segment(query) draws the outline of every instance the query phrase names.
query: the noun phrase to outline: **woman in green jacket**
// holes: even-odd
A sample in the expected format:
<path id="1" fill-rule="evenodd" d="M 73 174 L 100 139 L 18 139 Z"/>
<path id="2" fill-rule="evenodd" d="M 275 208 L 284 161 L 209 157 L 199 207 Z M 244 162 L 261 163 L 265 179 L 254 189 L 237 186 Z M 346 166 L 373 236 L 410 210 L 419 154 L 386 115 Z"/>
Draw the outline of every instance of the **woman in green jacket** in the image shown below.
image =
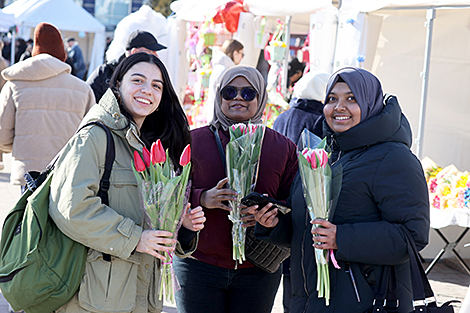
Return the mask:
<path id="1" fill-rule="evenodd" d="M 117 68 L 110 82 L 110 87 L 99 103 L 93 106 L 82 122 L 82 126 L 91 121 L 99 120 L 111 130 L 115 145 L 116 156 L 110 176 L 109 206 L 102 203 L 97 194 L 106 156 L 106 132 L 98 126 L 88 126 L 79 131 L 66 145 L 57 163 L 51 186 L 49 213 L 62 232 L 89 248 L 85 272 L 78 292 L 69 302 L 55 312 L 162 312 L 162 301 L 158 299 L 160 274 L 159 267 L 164 258 L 161 252 L 174 250 L 181 257 L 187 256 L 195 250 L 197 243 L 197 231 L 203 228 L 205 218 L 201 208 L 194 208 L 186 217 L 178 234 L 178 241 L 169 238 L 172 234 L 166 231 L 152 230 L 145 222 L 136 180 L 132 170 L 133 151 L 141 151 L 145 145 L 148 149 L 153 142 L 160 138 L 164 147 L 168 148 L 171 160 L 178 167 L 180 153 L 191 140 L 187 120 L 172 86 L 165 65 L 156 57 L 142 52 L 128 57 Z M 103 257 L 103 253 L 112 256 L 110 261 Z"/>

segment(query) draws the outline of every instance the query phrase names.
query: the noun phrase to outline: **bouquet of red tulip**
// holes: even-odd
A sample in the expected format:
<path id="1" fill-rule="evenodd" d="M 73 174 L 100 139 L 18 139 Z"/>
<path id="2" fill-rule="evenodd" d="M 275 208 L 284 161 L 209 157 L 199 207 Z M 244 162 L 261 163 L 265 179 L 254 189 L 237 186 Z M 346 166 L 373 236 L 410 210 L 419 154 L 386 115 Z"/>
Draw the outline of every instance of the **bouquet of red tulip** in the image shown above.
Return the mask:
<path id="1" fill-rule="evenodd" d="M 144 146 L 141 156 L 140 152 L 134 151 L 134 170 L 141 192 L 143 203 L 143 207 L 148 225 L 153 229 L 172 232 L 176 238 L 189 197 L 190 182 L 188 184 L 191 165 L 190 160 L 190 144 L 186 146 L 180 158 L 180 164 L 183 168 L 182 171 L 175 171 L 168 154 L 168 150 L 165 151 L 159 139 L 152 144 L 150 153 Z M 161 264 L 161 278 L 159 295 L 161 300 L 164 291 L 166 300 L 174 303 L 174 292 L 180 288 L 173 270 L 172 263 L 173 256 L 172 253 L 164 252 L 167 260 Z"/>
<path id="2" fill-rule="evenodd" d="M 329 154 L 326 150 L 326 141 L 324 138 L 315 148 L 311 148 L 307 145 L 298 155 L 300 171 L 304 195 L 308 210 L 311 220 L 316 219 L 323 219 L 327 220 L 332 216 L 333 200 L 338 193 L 339 195 L 338 185 L 341 176 L 333 175 L 330 167 L 328 163 Z M 317 287 L 318 297 L 325 297 L 326 305 L 329 306 L 330 292 L 330 284 L 328 263 L 330 257 L 335 267 L 339 268 L 334 256 L 333 250 L 319 249 L 315 248 L 315 257 L 317 265 Z M 306 138 L 316 136 L 305 130 L 302 137 L 304 143 L 311 143 Z M 335 186 L 331 183 L 335 177 Z M 321 227 L 315 225 L 312 227 Z"/>
<path id="3" fill-rule="evenodd" d="M 264 125 L 247 123 L 248 125 L 241 123 L 230 126 L 229 130 L 230 134 L 230 141 L 227 145 L 226 150 L 226 156 L 227 170 L 229 181 L 229 186 L 238 193 L 236 201 L 230 201 L 231 210 L 229 217 L 233 224 L 232 231 L 233 255 L 233 259 L 241 264 L 245 259 L 245 244 L 246 230 L 242 225 L 240 209 L 238 206 L 242 198 L 254 190 L 256 184 L 259 160 L 265 130 Z"/>

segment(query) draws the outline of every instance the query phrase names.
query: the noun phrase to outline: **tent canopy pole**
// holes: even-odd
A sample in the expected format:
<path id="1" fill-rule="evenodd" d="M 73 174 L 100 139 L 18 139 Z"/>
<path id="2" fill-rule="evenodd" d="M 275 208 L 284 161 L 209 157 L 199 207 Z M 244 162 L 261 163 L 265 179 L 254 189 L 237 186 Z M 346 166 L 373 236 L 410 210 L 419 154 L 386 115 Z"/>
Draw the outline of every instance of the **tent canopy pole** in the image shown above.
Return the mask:
<path id="1" fill-rule="evenodd" d="M 288 69 L 288 62 L 290 51 L 290 32 L 291 16 L 287 14 L 285 21 L 284 28 L 285 26 L 285 37 L 284 42 L 286 43 L 287 47 L 285 54 L 285 56 L 283 62 L 283 69 L 284 69 L 281 81 L 282 83 L 281 89 L 285 99 L 287 99 L 287 91 Z"/>
<path id="2" fill-rule="evenodd" d="M 416 137 L 417 150 L 416 150 L 418 158 L 421 160 L 423 156 L 423 137 L 425 125 L 426 106 L 429 77 L 430 58 L 431 52 L 432 36 L 433 28 L 433 24 L 435 17 L 435 8 L 427 9 L 425 26 L 427 30 L 425 47 L 424 64 L 424 68 L 422 73 L 421 71 L 422 83 L 422 88 L 420 108 L 419 122 L 419 126 L 417 138 Z"/>
<path id="3" fill-rule="evenodd" d="M 11 45 L 10 61 L 10 65 L 13 65 L 15 63 L 15 59 L 16 41 L 16 27 L 14 28 L 12 32 Z"/>

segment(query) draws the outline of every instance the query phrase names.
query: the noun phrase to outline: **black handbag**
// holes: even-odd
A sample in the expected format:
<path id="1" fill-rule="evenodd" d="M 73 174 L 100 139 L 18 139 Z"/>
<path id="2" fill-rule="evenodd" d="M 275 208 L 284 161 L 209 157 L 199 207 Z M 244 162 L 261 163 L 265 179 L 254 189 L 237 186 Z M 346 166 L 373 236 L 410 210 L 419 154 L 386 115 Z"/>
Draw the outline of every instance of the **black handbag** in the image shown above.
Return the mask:
<path id="1" fill-rule="evenodd" d="M 272 273 L 276 272 L 279 268 L 282 262 L 290 256 L 290 249 L 288 248 L 282 247 L 257 239 L 254 234 L 254 227 L 249 227 L 246 229 L 245 246 L 245 256 L 248 261 L 267 272 Z M 226 162 L 225 153 L 217 129 L 212 126 L 210 128 L 214 135 L 217 146 L 225 171 L 226 171 Z"/>
<path id="2" fill-rule="evenodd" d="M 398 304 L 397 295 L 396 279 L 395 272 L 395 267 L 386 265 L 388 266 L 384 266 L 380 280 L 378 285 L 378 289 L 374 298 L 372 307 L 364 313 L 395 313 Z"/>
<path id="3" fill-rule="evenodd" d="M 411 268 L 411 276 L 413 291 L 414 313 L 453 313 L 455 308 L 450 304 L 461 302 L 457 300 L 452 300 L 445 303 L 441 306 L 437 306 L 436 298 L 422 266 L 415 243 L 409 231 L 406 227 L 402 226 L 402 228 L 406 238 Z"/>
<path id="4" fill-rule="evenodd" d="M 248 261 L 262 269 L 270 273 L 276 272 L 280 266 L 281 263 L 287 259 L 290 255 L 290 249 L 288 248 L 282 247 L 257 239 L 254 234 L 254 227 L 250 227 L 246 229 L 245 248 L 245 256 Z"/>
<path id="5" fill-rule="evenodd" d="M 437 306 L 437 301 L 423 268 L 419 256 L 414 240 L 406 227 L 401 226 L 406 239 L 411 271 L 411 277 L 413 296 L 413 310 L 409 313 L 454 313 L 454 307 L 450 304 L 461 301 L 456 300 L 452 300 L 445 303 L 441 306 Z M 384 266 L 378 289 L 372 307 L 364 313 L 391 313 L 396 312 L 396 306 L 390 306 L 390 303 L 400 304 L 397 299 L 395 270 L 393 266 Z"/>

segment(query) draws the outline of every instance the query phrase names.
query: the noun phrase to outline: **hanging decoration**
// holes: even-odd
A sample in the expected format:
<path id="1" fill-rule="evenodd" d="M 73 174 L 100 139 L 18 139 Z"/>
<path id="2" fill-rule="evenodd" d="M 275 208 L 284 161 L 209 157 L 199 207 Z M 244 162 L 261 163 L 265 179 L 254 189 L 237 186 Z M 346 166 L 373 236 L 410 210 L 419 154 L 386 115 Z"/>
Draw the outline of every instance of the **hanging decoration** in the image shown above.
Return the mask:
<path id="1" fill-rule="evenodd" d="M 253 21 L 253 26 L 255 33 L 255 47 L 259 48 L 260 49 L 264 49 L 269 39 L 269 34 L 267 30 L 269 29 L 269 23 L 265 16 L 256 16 Z"/>
<path id="2" fill-rule="evenodd" d="M 225 4 L 218 7 L 215 14 L 213 18 L 214 23 L 223 23 L 225 27 L 229 32 L 233 33 L 237 32 L 238 28 L 239 17 L 241 12 L 247 12 L 243 7 L 243 0 L 238 0 L 234 1 L 229 1 Z"/>
<path id="3" fill-rule="evenodd" d="M 275 61 L 281 61 L 285 58 L 285 54 L 287 47 L 286 43 L 282 42 L 282 38 L 284 30 L 284 23 L 277 19 L 277 23 L 278 23 L 276 30 L 269 44 L 266 48 L 268 51 L 270 56 L 270 60 Z"/>

